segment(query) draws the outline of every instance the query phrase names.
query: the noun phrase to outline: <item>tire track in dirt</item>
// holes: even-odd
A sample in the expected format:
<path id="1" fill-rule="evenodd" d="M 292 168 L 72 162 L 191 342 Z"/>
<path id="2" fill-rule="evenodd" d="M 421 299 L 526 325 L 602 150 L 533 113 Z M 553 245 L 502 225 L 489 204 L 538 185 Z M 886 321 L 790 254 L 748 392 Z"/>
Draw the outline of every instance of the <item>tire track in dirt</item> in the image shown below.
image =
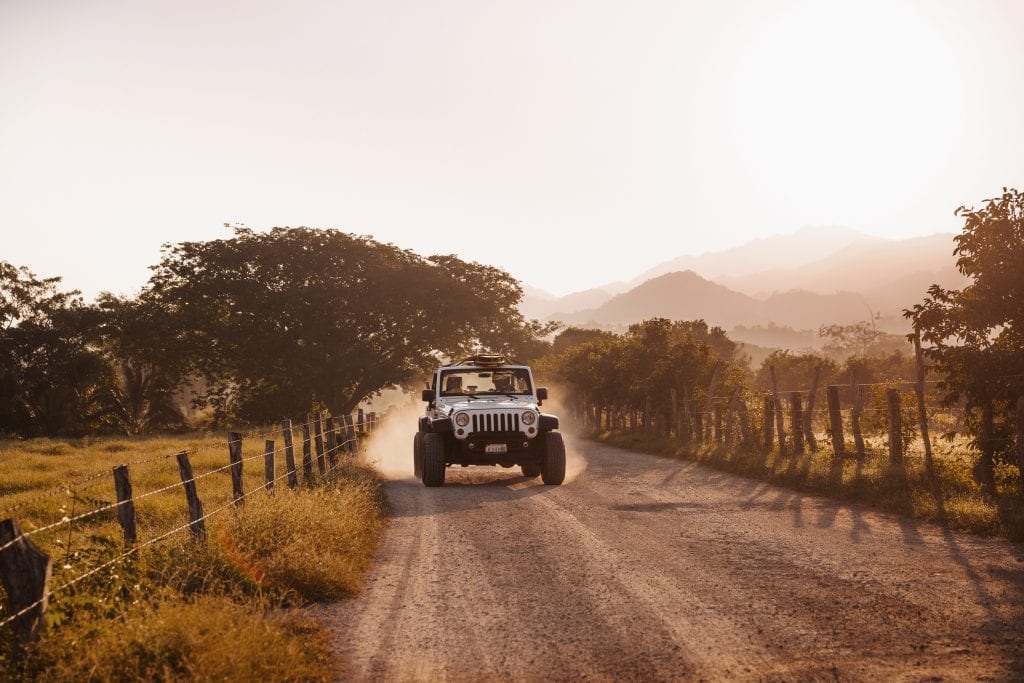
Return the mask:
<path id="1" fill-rule="evenodd" d="M 694 464 L 642 455 L 587 442 L 573 443 L 588 464 L 577 480 L 555 489 L 517 475 L 518 471 L 484 468 L 449 470 L 449 484 L 430 490 L 409 479 L 385 484 L 394 518 L 362 596 L 319 610 L 348 669 L 340 675 L 347 680 L 802 680 L 921 680 L 933 677 L 1000 680 L 1024 677 L 1024 550 L 1017 544 L 954 534 L 937 527 L 724 474 Z"/>

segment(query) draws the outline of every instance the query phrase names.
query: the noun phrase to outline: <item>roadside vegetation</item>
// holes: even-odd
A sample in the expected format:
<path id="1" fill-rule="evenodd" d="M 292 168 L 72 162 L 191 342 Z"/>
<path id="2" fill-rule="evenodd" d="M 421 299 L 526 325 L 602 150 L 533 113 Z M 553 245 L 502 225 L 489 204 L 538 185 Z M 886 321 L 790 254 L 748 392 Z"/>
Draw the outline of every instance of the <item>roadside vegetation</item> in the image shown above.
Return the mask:
<path id="1" fill-rule="evenodd" d="M 207 519 L 207 541 L 198 543 L 182 532 L 147 547 L 53 596 L 46 612 L 47 627 L 39 641 L 17 661 L 5 647 L 0 656 L 0 678 L 19 680 L 87 681 L 182 680 L 328 680 L 339 672 L 317 624 L 294 609 L 316 601 L 340 599 L 357 593 L 385 523 L 384 505 L 374 472 L 343 458 L 338 468 L 312 486 L 304 484 L 294 491 L 279 485 L 272 494 L 258 489 L 263 480 L 261 457 L 244 462 L 247 495 L 240 511 L 231 506 L 230 474 L 226 470 L 196 481 L 207 513 L 227 505 L 226 510 Z M 158 437 L 55 439 L 0 442 L 0 517 L 15 517 L 26 532 L 114 501 L 110 468 L 118 463 L 142 461 L 132 469 L 136 493 L 181 483 L 175 461 L 154 456 L 194 448 L 192 462 L 196 475 L 224 466 L 228 460 L 224 436 L 186 434 Z M 53 585 L 65 583 L 125 551 L 120 528 L 112 510 L 30 538 L 54 559 Z M 188 521 L 180 485 L 137 502 L 140 545 Z M 244 457 L 262 452 L 263 442 L 244 441 Z M 78 481 L 96 471 L 105 476 L 66 488 L 63 482 Z"/>
<path id="2" fill-rule="evenodd" d="M 960 438 L 951 443 L 936 441 L 934 445 L 935 464 L 932 473 L 927 470 L 919 441 L 907 455 L 902 465 L 890 465 L 884 443 L 879 439 L 869 440 L 866 458 L 848 457 L 836 460 L 826 439 L 818 453 L 780 454 L 777 448 L 769 451 L 737 446 L 711 445 L 688 449 L 673 437 L 652 435 L 641 431 L 606 431 L 591 433 L 597 441 L 630 450 L 697 462 L 724 471 L 806 492 L 867 504 L 880 510 L 912 516 L 957 530 L 1024 541 L 1024 497 L 1019 495 L 1020 479 L 1018 469 L 1006 462 L 996 466 L 996 492 L 994 496 L 985 492 L 972 473 L 978 456 L 966 439 Z"/>
<path id="3" fill-rule="evenodd" d="M 904 311 L 913 332 L 902 340 L 877 332 L 874 322 L 821 326 L 822 352 L 775 350 L 756 368 L 723 330 L 700 321 L 649 320 L 631 326 L 624 334 L 570 327 L 555 338 L 552 353 L 538 364 L 550 379 L 569 387 L 571 412 L 584 428 L 606 442 L 643 451 L 693 459 L 719 468 L 800 489 L 862 501 L 885 509 L 939 522 L 954 528 L 1024 540 L 1024 268 L 1024 193 L 1005 188 L 1000 196 L 985 201 L 980 209 L 959 208 L 965 227 L 950 246 L 968 283 L 961 291 L 934 286 L 922 293 L 923 302 Z M 832 423 L 854 432 L 855 444 L 832 445 Z M 807 449 L 773 439 L 783 431 L 808 442 Z M 833 384 L 834 415 L 825 406 L 825 388 Z M 919 358 L 911 341 L 922 346 Z"/>

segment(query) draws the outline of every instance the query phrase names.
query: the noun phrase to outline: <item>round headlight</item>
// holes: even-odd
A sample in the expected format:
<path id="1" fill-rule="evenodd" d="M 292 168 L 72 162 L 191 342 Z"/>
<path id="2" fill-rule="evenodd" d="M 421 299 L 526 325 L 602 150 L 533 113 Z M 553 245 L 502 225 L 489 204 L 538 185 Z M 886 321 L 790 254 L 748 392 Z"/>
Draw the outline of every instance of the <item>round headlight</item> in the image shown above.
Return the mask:
<path id="1" fill-rule="evenodd" d="M 468 425 L 470 421 L 470 416 L 466 413 L 457 413 L 454 419 L 456 425 L 460 427 L 464 427 Z"/>
<path id="2" fill-rule="evenodd" d="M 531 425 L 535 422 L 536 418 L 536 413 L 529 411 L 525 411 L 522 415 L 521 419 L 523 424 L 527 425 Z"/>

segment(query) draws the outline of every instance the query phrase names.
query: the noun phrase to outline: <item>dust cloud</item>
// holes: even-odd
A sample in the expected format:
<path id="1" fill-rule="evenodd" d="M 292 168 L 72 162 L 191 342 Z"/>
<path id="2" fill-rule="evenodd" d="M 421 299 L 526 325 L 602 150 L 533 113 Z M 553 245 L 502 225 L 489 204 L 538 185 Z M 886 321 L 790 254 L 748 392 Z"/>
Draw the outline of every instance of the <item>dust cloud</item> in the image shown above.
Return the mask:
<path id="1" fill-rule="evenodd" d="M 424 404 L 409 394 L 409 400 L 397 403 L 391 406 L 382 417 L 380 428 L 373 433 L 362 456 L 362 461 L 376 468 L 388 479 L 412 478 L 414 474 L 413 465 L 413 439 L 417 429 L 418 418 L 424 414 Z"/>
<path id="2" fill-rule="evenodd" d="M 563 433 L 563 437 L 565 441 L 566 457 L 566 471 L 565 484 L 574 481 L 587 469 L 587 460 L 577 448 L 576 444 L 580 438 L 577 426 L 570 418 L 570 412 L 560 398 L 567 395 L 566 391 L 561 387 L 549 385 L 549 393 L 551 397 L 545 403 L 541 410 L 559 417 L 560 426 L 559 431 Z"/>
<path id="3" fill-rule="evenodd" d="M 398 479 L 413 478 L 413 438 L 417 428 L 417 421 L 424 413 L 424 405 L 416 396 L 408 395 L 408 401 L 397 401 L 383 414 L 380 428 L 367 440 L 367 446 L 360 458 L 363 462 L 376 468 L 387 479 Z M 580 476 L 587 468 L 587 460 L 576 447 L 577 438 L 567 412 L 555 397 L 546 401 L 541 410 L 560 416 L 560 431 L 565 432 L 566 450 L 566 474 L 565 483 L 571 482 Z M 496 467 L 492 468 L 473 468 L 478 472 L 511 473 L 512 471 Z"/>

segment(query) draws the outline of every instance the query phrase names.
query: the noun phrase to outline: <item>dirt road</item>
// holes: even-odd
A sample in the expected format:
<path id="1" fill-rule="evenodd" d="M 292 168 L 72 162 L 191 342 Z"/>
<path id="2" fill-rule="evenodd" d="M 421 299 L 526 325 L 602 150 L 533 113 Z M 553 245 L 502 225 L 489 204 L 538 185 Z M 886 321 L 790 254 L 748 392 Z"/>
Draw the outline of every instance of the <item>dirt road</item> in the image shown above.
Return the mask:
<path id="1" fill-rule="evenodd" d="M 578 441 L 570 444 L 588 463 L 575 481 L 554 489 L 517 475 L 519 471 L 483 468 L 450 471 L 446 487 L 429 490 L 410 478 L 385 485 L 395 516 L 363 595 L 322 611 L 351 680 L 832 680 L 993 680 L 1024 679 L 1024 546 L 950 533 L 932 526 L 739 478 L 695 465 Z"/>

